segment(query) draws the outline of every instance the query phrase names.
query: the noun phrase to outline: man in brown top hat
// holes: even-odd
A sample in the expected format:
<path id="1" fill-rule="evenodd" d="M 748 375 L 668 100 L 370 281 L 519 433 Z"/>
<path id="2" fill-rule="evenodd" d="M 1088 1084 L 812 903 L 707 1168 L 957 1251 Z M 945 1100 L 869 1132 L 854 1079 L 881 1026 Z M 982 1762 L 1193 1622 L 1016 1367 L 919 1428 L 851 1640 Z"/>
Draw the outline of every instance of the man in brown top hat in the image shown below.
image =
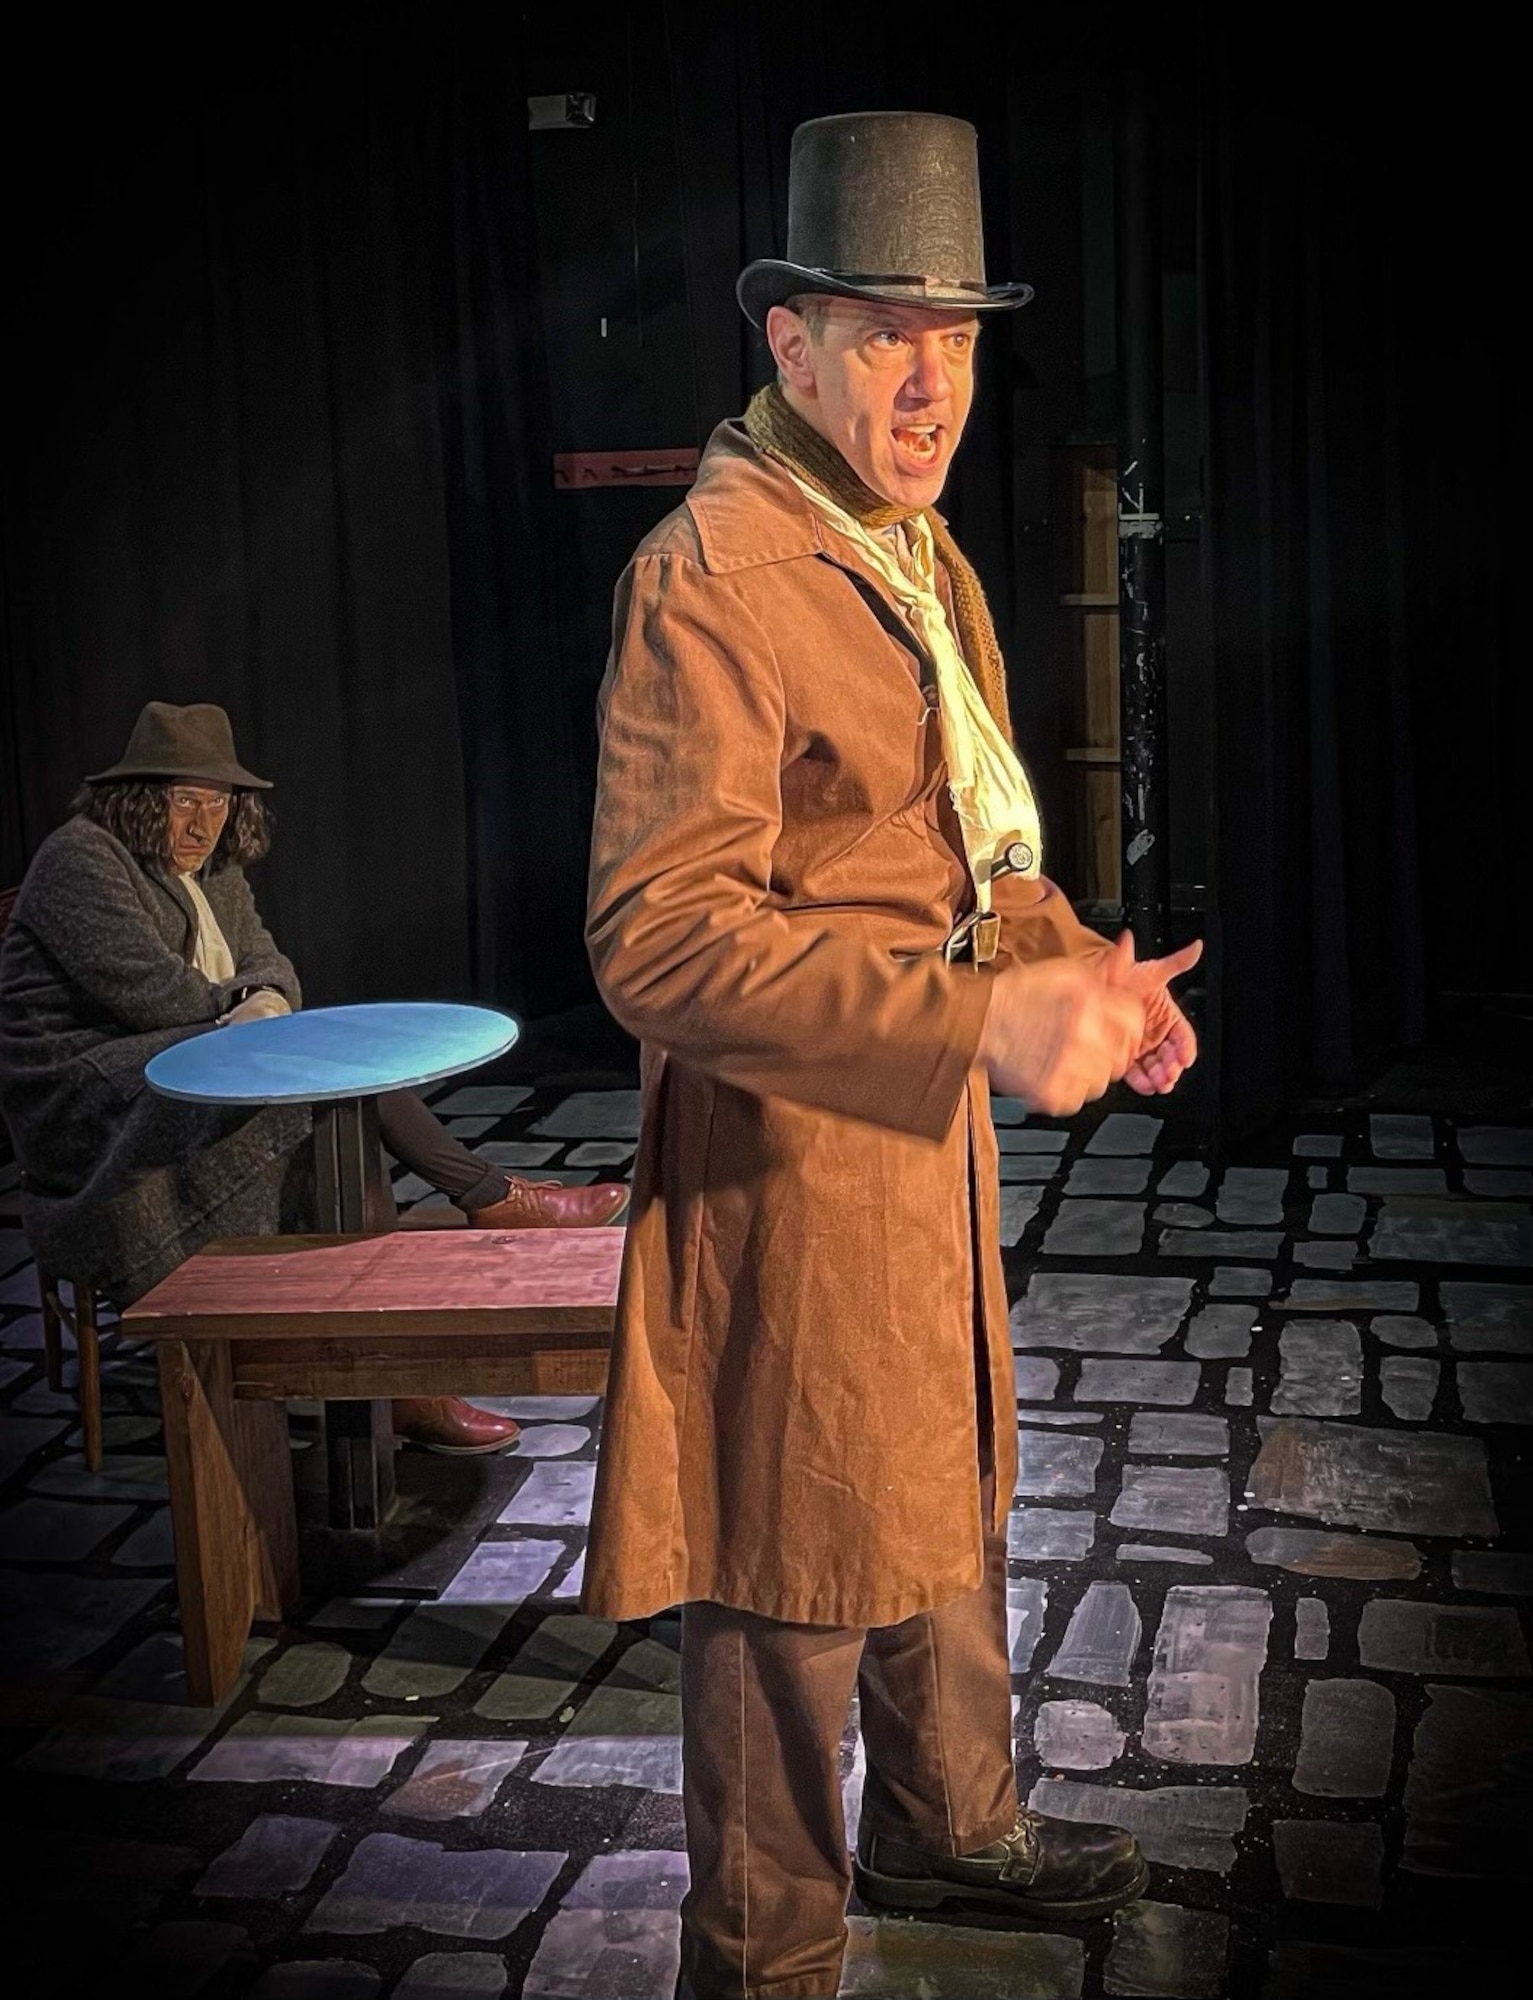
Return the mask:
<path id="1" fill-rule="evenodd" d="M 310 1178 L 304 1171 L 311 1117 L 306 1107 L 226 1108 L 166 1100 L 145 1085 L 145 1064 L 169 1043 L 223 1024 L 287 1012 L 301 1004 L 297 973 L 261 924 L 243 869 L 265 853 L 270 835 L 261 796 L 271 785 L 240 764 L 223 708 L 150 702 L 139 716 L 123 758 L 87 780 L 72 818 L 43 841 L 23 882 L 0 952 L 0 1103 L 24 1172 L 23 1221 L 37 1255 L 55 1274 L 91 1282 L 118 1305 L 131 1303 L 208 1240 L 305 1226 Z M 571 1189 L 506 1176 L 456 1141 L 414 1093 L 399 1090 L 379 1097 L 379 1126 L 389 1151 L 448 1195 L 480 1229 L 610 1224 L 626 1203 L 627 1188 L 613 1184 Z M 515 1422 L 458 1398 L 411 1398 L 395 1402 L 395 1429 L 413 1442 L 457 1456 L 502 1451 L 518 1436 Z"/>
<path id="2" fill-rule="evenodd" d="M 970 408 L 979 325 L 1030 294 L 984 282 L 973 128 L 927 115 L 871 114 L 815 120 L 794 135 L 787 260 L 752 264 L 739 279 L 740 304 L 769 340 L 779 380 L 711 439 L 686 504 L 648 535 L 620 583 L 607 679 L 587 937 L 605 999 L 643 1045 L 644 1113 L 587 1567 L 586 1605 L 607 1617 L 639 1618 L 681 1601 L 684 1798 L 692 1882 L 683 1907 L 681 1996 L 836 1994 L 850 1882 L 872 1909 L 971 1907 L 1049 1921 L 1104 1914 L 1141 1893 L 1148 1870 L 1129 1833 L 1020 1812 L 1011 1746 L 1005 1521 L 1016 1478 L 1015 1392 L 1001 1260 L 991 1085 L 1052 1116 L 1072 1113 L 1121 1078 L 1143 1093 L 1171 1089 L 1196 1048 L 1167 984 L 1198 952 L 1145 964 L 1086 930 L 1041 870 L 1037 807 L 1010 738 L 1002 661 L 979 582 L 933 511 Z M 848 1859 L 836 1754 L 854 1692 L 868 1761 L 856 1861 Z"/>

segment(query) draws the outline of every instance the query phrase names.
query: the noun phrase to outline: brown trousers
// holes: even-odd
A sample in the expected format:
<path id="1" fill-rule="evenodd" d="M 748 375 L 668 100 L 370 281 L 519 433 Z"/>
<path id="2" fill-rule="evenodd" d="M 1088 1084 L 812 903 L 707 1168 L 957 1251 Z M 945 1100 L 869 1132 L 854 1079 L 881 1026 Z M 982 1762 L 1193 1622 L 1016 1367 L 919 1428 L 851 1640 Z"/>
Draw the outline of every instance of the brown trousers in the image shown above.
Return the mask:
<path id="1" fill-rule="evenodd" d="M 401 1090 L 379 1094 L 378 1101 L 379 1129 L 383 1144 L 404 1166 L 449 1195 L 455 1205 L 466 1211 L 491 1206 L 503 1198 L 506 1186 L 506 1173 L 481 1159 L 451 1135 L 415 1092 Z"/>
<path id="2" fill-rule="evenodd" d="M 835 1996 L 840 1980 L 850 1873 L 837 1758 L 852 1694 L 856 1688 L 868 1765 L 861 1816 L 868 1830 L 945 1853 L 971 1851 L 1010 1831 L 1017 1813 L 1006 1620 L 1005 1532 L 985 1537 L 985 1576 L 981 1588 L 894 1626 L 858 1631 L 787 1624 L 702 1601 L 684 1607 L 681 1648 L 685 1815 L 692 1884 L 684 1901 L 681 1970 L 676 2000 L 747 2000 L 747 1996 Z M 988 1520 L 992 1480 L 985 1478 L 982 1503 Z"/>

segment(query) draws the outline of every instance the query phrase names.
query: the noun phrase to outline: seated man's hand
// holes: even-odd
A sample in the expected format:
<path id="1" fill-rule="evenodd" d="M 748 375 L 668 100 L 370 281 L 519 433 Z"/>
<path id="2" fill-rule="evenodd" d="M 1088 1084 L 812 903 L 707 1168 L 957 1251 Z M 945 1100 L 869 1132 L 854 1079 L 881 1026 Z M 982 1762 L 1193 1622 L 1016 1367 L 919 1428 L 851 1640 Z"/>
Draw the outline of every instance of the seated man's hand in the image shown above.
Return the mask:
<path id="1" fill-rule="evenodd" d="M 1021 1099 L 1032 1109 L 1049 1116 L 1070 1116 L 1126 1075 L 1146 1044 L 1146 1012 L 1143 1000 L 1127 986 L 1103 975 L 1103 961 L 1058 957 L 1023 966 L 1009 966 L 996 973 L 978 1056 L 996 1089 Z"/>
<path id="2" fill-rule="evenodd" d="M 1094 968 L 1112 990 L 1133 994 L 1144 1004 L 1145 1034 L 1123 1079 L 1142 1095 L 1169 1092 L 1197 1056 L 1196 1034 L 1168 990 L 1170 981 L 1192 969 L 1202 956 L 1202 941 L 1197 941 L 1164 958 L 1136 961 L 1132 934 L 1123 930 L 1112 950 L 1094 961 Z"/>
<path id="3" fill-rule="evenodd" d="M 274 988 L 258 988 L 219 1018 L 219 1025 L 231 1025 L 290 1013 L 291 1009 L 285 997 Z"/>

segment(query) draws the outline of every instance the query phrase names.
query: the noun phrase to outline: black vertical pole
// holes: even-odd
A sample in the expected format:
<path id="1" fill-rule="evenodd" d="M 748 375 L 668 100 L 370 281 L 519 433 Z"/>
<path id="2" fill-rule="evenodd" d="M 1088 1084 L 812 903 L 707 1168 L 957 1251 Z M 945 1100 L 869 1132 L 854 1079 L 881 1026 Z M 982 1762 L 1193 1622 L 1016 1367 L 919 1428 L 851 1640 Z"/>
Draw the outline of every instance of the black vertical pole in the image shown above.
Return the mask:
<path id="1" fill-rule="evenodd" d="M 1119 521 L 1121 814 L 1124 915 L 1141 957 L 1163 953 L 1170 935 L 1165 700 L 1165 598 L 1162 520 L 1164 489 L 1161 268 L 1156 116 L 1146 65 L 1129 58 L 1118 79 L 1116 115 L 1116 321 L 1120 412 L 1118 457 Z"/>

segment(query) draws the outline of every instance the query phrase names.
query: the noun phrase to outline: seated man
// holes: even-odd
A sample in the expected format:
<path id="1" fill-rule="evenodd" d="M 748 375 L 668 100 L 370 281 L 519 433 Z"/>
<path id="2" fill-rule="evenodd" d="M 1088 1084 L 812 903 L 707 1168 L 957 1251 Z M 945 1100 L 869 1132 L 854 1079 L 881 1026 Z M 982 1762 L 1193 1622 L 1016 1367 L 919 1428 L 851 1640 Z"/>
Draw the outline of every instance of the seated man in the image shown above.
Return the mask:
<path id="1" fill-rule="evenodd" d="M 214 1238 L 312 1228 L 314 1191 L 309 1107 L 199 1105 L 160 1097 L 143 1080 L 148 1060 L 186 1035 L 300 1006 L 299 978 L 262 924 L 243 870 L 269 848 L 268 820 L 259 794 L 271 787 L 237 763 L 228 717 L 218 706 L 150 703 L 140 715 L 122 760 L 84 783 L 71 818 L 43 842 L 26 874 L 0 952 L 0 1103 L 23 1169 L 23 1224 L 40 1262 L 54 1273 L 88 1282 L 120 1306 L 131 1303 Z M 620 1183 L 571 1188 L 504 1175 L 457 1142 L 411 1091 L 379 1096 L 380 1134 L 394 1156 L 448 1195 L 478 1229 L 611 1224 L 629 1199 Z M 455 1454 L 502 1450 L 518 1433 L 514 1422 L 453 1397 L 395 1402 L 395 1427 L 414 1441 Z"/>

